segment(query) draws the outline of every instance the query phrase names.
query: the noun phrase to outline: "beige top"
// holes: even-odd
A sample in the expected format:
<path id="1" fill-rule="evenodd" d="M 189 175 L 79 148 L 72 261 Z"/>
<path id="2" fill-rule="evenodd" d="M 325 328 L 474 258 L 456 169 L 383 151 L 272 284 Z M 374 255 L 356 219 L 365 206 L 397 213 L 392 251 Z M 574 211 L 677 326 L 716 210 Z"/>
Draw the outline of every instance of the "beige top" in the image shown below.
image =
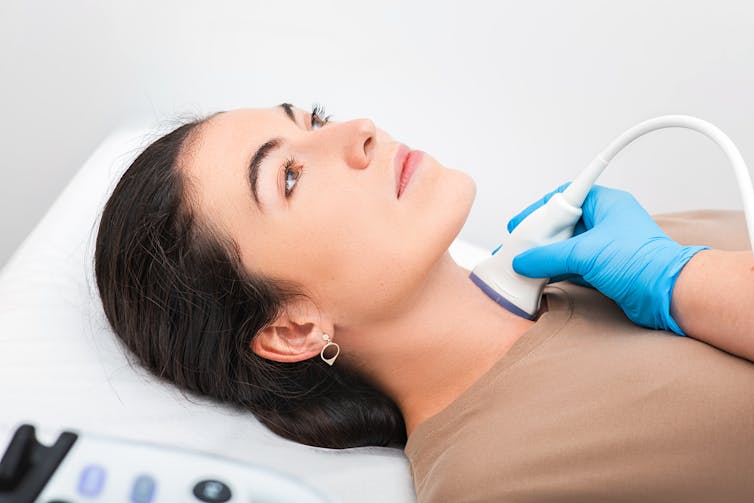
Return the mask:
<path id="1" fill-rule="evenodd" d="M 447 407 L 418 425 L 409 437 L 405 449 L 419 502 L 754 502 L 754 364 L 702 342 L 670 332 L 646 329 L 632 323 L 612 300 L 593 290 L 565 281 L 545 286 L 549 308 L 495 365 Z M 676 242 L 729 250 L 748 250 L 749 244 L 743 211 L 705 210 L 653 216 L 655 220 Z"/>

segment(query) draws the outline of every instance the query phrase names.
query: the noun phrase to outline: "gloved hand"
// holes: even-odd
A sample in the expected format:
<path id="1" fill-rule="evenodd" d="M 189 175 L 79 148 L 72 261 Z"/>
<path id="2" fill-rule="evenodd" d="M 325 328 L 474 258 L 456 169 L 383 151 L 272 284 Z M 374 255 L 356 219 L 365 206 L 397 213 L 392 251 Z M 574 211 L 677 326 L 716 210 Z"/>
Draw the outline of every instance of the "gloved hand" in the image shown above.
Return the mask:
<path id="1" fill-rule="evenodd" d="M 670 330 L 680 335 L 686 335 L 670 315 L 672 294 L 676 279 L 684 266 L 696 253 L 710 247 L 704 246 L 682 246 L 667 236 L 631 194 L 625 191 L 594 185 L 582 205 L 582 216 L 575 228 L 573 237 L 563 241 L 533 248 L 517 255 L 511 264 L 517 273 L 534 278 L 550 277 L 552 282 L 567 279 L 581 285 L 595 288 L 614 301 L 635 324 L 655 329 Z M 570 181 L 531 205 L 508 222 L 509 233 L 529 214 L 547 202 L 554 193 L 565 191 Z"/>

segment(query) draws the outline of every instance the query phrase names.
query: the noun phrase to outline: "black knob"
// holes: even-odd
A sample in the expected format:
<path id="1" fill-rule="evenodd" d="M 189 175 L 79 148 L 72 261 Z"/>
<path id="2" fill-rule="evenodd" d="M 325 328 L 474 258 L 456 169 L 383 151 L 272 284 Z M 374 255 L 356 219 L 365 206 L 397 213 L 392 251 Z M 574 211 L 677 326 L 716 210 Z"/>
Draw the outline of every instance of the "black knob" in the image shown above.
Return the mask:
<path id="1" fill-rule="evenodd" d="M 228 501 L 232 496 L 230 488 L 222 482 L 217 480 L 203 480 L 195 485 L 193 489 L 194 496 L 203 502 L 210 503 L 223 503 Z"/>
<path id="2" fill-rule="evenodd" d="M 36 442 L 34 426 L 28 424 L 24 424 L 17 429 L 5 453 L 0 461 L 0 491 L 6 491 L 12 489 L 18 484 L 29 466 L 33 447 Z"/>
<path id="3" fill-rule="evenodd" d="M 78 437 L 75 433 L 65 431 L 61 434 L 53 446 L 47 447 L 37 441 L 34 427 L 28 424 L 24 424 L 17 428 L 0 462 L 0 503 L 20 503 L 33 502 L 50 479 Z"/>

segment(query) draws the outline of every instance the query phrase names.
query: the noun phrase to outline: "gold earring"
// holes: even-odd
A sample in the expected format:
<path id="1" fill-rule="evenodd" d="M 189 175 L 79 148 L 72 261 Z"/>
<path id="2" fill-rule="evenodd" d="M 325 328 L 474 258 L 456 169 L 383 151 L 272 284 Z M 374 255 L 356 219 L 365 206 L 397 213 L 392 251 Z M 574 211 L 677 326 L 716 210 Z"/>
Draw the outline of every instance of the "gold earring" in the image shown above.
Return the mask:
<path id="1" fill-rule="evenodd" d="M 322 336 L 324 340 L 328 341 L 326 345 L 322 349 L 320 355 L 323 360 L 329 365 L 332 366 L 335 360 L 338 356 L 340 352 L 340 349 L 338 344 L 331 341 L 330 335 L 322 333 L 324 334 Z M 327 348 L 332 345 L 336 347 L 336 354 L 330 358 L 325 358 L 324 353 Z"/>

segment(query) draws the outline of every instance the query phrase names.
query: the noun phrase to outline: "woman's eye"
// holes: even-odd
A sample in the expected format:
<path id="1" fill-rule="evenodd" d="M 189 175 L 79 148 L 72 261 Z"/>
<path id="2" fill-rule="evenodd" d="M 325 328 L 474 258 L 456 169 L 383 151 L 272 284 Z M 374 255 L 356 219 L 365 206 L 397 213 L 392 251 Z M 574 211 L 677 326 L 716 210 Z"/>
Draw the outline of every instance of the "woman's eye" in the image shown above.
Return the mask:
<path id="1" fill-rule="evenodd" d="M 330 120 L 330 116 L 326 115 L 324 107 L 316 103 L 313 107 L 311 115 L 311 126 L 313 130 L 315 126 L 321 127 L 327 124 Z"/>
<path id="2" fill-rule="evenodd" d="M 285 163 L 282 169 L 283 177 L 285 185 L 285 197 L 289 198 L 293 191 L 293 186 L 297 184 L 303 173 L 303 167 L 298 165 L 294 158 L 289 158 Z M 298 173 L 295 178 L 288 177 L 289 173 Z"/>
<path id="3" fill-rule="evenodd" d="M 293 192 L 295 184 L 297 185 L 304 172 L 304 168 L 292 157 L 285 161 L 281 171 L 285 188 L 284 190 L 286 198 L 289 198 Z M 325 108 L 318 104 L 314 104 L 311 115 L 311 128 L 320 127 L 325 126 L 330 120 L 330 116 L 326 115 Z M 290 177 L 291 172 L 297 175 L 294 177 Z"/>

